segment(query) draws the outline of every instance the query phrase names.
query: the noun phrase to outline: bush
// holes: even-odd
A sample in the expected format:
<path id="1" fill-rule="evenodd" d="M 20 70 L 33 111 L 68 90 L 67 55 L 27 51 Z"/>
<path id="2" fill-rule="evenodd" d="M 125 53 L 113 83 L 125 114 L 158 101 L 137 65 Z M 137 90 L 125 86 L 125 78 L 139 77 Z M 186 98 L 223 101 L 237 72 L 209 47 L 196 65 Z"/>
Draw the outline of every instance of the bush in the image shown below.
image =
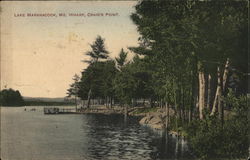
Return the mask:
<path id="1" fill-rule="evenodd" d="M 213 116 L 206 115 L 204 120 L 200 121 L 200 120 L 193 121 L 189 126 L 187 130 L 190 143 L 190 146 L 198 157 L 205 159 L 209 157 L 212 158 L 240 158 L 247 157 L 249 144 L 248 138 L 248 134 L 249 128 L 247 116 L 247 100 L 246 96 L 242 96 L 238 98 L 234 96 L 230 95 L 225 99 L 226 104 L 231 105 L 235 113 L 233 117 L 225 122 L 223 127 L 217 115 Z"/>

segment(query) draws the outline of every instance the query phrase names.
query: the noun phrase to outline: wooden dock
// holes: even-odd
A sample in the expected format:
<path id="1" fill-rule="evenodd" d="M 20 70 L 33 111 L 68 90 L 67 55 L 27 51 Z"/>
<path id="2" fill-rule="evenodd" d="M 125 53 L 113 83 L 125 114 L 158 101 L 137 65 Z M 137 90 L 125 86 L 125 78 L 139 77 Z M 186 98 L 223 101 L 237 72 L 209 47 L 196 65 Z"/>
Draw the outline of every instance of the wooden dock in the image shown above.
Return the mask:
<path id="1" fill-rule="evenodd" d="M 52 107 L 44 107 L 44 114 L 65 114 L 76 113 L 76 110 L 73 108 L 66 108 Z"/>

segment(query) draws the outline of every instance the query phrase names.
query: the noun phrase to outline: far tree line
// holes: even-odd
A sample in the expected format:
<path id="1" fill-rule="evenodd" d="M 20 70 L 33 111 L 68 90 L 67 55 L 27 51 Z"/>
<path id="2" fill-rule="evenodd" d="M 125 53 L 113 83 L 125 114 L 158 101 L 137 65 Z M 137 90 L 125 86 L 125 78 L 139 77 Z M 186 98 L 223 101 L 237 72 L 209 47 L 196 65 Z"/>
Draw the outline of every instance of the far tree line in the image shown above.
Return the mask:
<path id="1" fill-rule="evenodd" d="M 4 89 L 0 91 L 0 105 L 3 106 L 23 106 L 25 104 L 23 99 L 19 91 L 18 90 L 14 90 L 10 88 L 11 89 Z"/>
<path id="2" fill-rule="evenodd" d="M 57 106 L 70 105 L 74 104 L 70 101 L 68 101 L 64 100 L 59 102 L 51 100 L 53 101 L 43 100 L 38 98 L 34 98 L 24 99 L 19 90 L 15 90 L 11 88 L 7 89 L 4 89 L 0 91 L 0 106 L 14 106 L 12 107 L 21 106 Z"/>

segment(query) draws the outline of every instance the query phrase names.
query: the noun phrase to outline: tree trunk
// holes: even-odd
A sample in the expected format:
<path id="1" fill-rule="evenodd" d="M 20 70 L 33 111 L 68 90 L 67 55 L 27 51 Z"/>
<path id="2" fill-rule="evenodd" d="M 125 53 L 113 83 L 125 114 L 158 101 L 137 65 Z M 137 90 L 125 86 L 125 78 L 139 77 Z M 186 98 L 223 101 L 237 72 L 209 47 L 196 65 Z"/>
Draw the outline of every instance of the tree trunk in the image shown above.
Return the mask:
<path id="1" fill-rule="evenodd" d="M 166 129 L 168 130 L 169 126 L 169 106 L 167 102 L 165 103 L 166 111 L 166 123 L 165 121 L 166 125 Z"/>
<path id="2" fill-rule="evenodd" d="M 228 75 L 229 69 L 229 59 L 228 57 L 225 65 L 225 67 L 223 77 L 223 87 L 222 85 L 223 89 L 223 92 L 225 92 L 225 88 Z"/>
<path id="3" fill-rule="evenodd" d="M 160 99 L 160 106 L 161 110 L 163 107 L 163 103 L 161 97 Z"/>
<path id="4" fill-rule="evenodd" d="M 220 107 L 220 103 L 219 100 L 220 102 L 221 90 L 221 75 L 220 71 L 221 73 L 220 68 L 218 65 L 217 70 L 217 87 L 214 100 L 211 114 L 209 115 L 214 115 L 216 111 L 216 107 L 218 103 L 218 108 Z"/>
<path id="5" fill-rule="evenodd" d="M 199 67 L 198 76 L 199 74 L 199 118 L 202 119 L 204 118 L 203 113 L 204 108 L 205 104 L 205 77 L 204 72 L 201 67 L 201 63 L 198 67 Z"/>
<path id="6" fill-rule="evenodd" d="M 109 104 L 108 100 L 108 96 L 106 96 L 106 108 L 109 108 L 108 104 Z"/>
<path id="7" fill-rule="evenodd" d="M 174 88 L 173 86 L 174 90 L 174 98 L 175 112 L 175 120 L 176 130 L 178 127 L 178 113 L 177 108 L 178 110 L 177 103 L 177 99 L 175 87 L 174 81 L 173 83 Z"/>
<path id="8" fill-rule="evenodd" d="M 211 89 L 211 76 L 209 73 L 208 78 L 208 82 L 207 95 L 207 105 L 206 105 L 208 110 L 210 110 L 210 103 Z"/>
<path id="9" fill-rule="evenodd" d="M 217 86 L 216 94 L 214 100 L 213 107 L 212 111 L 210 115 L 214 115 L 214 114 L 216 111 L 216 104 L 218 103 L 219 116 L 223 124 L 224 118 L 224 107 L 222 102 L 221 101 L 222 91 L 224 95 L 226 83 L 228 75 L 229 69 L 229 58 L 227 58 L 223 75 L 222 84 L 221 83 L 221 74 L 220 67 L 217 68 L 218 83 Z"/>
<path id="10" fill-rule="evenodd" d="M 91 88 L 88 93 L 88 97 L 87 108 L 91 107 L 90 106 L 91 94 Z"/>
<path id="11" fill-rule="evenodd" d="M 76 106 L 75 107 L 77 113 L 77 97 L 75 95 L 75 104 Z"/>
<path id="12" fill-rule="evenodd" d="M 184 89 L 182 86 L 182 111 L 183 117 L 182 115 L 184 122 L 186 119 L 186 113 L 185 100 L 185 96 Z"/>
<path id="13" fill-rule="evenodd" d="M 154 103 L 152 97 L 150 100 L 150 105 L 152 109 L 154 107 Z"/>
<path id="14" fill-rule="evenodd" d="M 192 120 L 192 109 L 190 108 L 188 112 L 188 122 L 190 123 Z"/>
<path id="15" fill-rule="evenodd" d="M 114 107 L 113 106 L 112 102 L 113 100 L 112 95 L 110 98 L 110 108 Z"/>
<path id="16" fill-rule="evenodd" d="M 196 75 L 193 70 L 192 72 L 191 70 L 192 83 L 190 96 L 191 94 L 190 98 L 191 104 L 189 108 L 190 112 L 189 110 L 189 122 L 193 119 L 193 115 L 195 114 L 193 114 L 197 108 L 197 103 L 198 99 L 197 96 L 198 98 L 197 93 L 197 80 Z"/>
<path id="17" fill-rule="evenodd" d="M 226 88 L 226 83 L 228 75 L 229 69 L 229 59 L 228 57 L 225 65 L 224 74 L 223 72 L 222 87 L 222 95 L 226 96 L 225 95 L 225 90 L 226 92 L 225 86 Z M 220 99 L 221 105 L 220 103 L 220 108 L 219 115 L 221 120 L 222 126 L 224 123 L 224 105 L 225 105 L 223 101 Z"/>
<path id="18" fill-rule="evenodd" d="M 178 95 L 177 93 L 178 102 L 177 100 L 178 106 L 178 116 L 181 123 L 182 119 L 182 95 L 181 90 L 181 86 L 179 83 L 180 89 L 178 89 Z"/>
<path id="19" fill-rule="evenodd" d="M 127 116 L 128 114 L 128 106 L 129 105 L 125 104 L 124 115 Z"/>

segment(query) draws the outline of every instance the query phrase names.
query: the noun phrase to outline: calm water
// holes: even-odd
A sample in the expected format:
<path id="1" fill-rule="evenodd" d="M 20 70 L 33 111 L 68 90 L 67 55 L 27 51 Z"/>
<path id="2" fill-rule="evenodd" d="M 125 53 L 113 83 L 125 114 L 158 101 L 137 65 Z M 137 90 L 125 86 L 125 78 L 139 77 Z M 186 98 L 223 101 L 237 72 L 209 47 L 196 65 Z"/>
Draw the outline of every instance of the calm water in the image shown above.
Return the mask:
<path id="1" fill-rule="evenodd" d="M 126 121 L 122 115 L 114 115 L 110 116 L 97 114 L 91 114 L 85 115 L 81 114 L 49 115 L 43 115 L 43 107 L 36 107 L 37 111 L 30 111 L 31 107 L 26 107 L 28 111 L 24 111 L 24 107 L 5 107 L 1 109 L 1 156 L 2 160 L 74 160 L 117 159 L 127 159 L 131 160 L 150 159 L 186 159 L 190 157 L 188 151 L 186 142 L 173 137 L 162 136 L 145 127 L 141 126 L 135 118 L 128 117 Z"/>

